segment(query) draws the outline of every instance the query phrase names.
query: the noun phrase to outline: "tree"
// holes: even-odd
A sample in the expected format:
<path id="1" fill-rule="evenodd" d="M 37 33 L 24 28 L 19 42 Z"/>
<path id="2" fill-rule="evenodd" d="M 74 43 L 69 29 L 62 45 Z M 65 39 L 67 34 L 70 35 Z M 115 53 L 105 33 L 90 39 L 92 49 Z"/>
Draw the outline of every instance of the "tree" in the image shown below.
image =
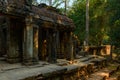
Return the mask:
<path id="1" fill-rule="evenodd" d="M 109 34 L 110 38 L 109 37 L 110 42 L 109 43 L 116 46 L 116 47 L 120 47 L 119 43 L 120 45 L 120 35 L 119 37 L 120 33 L 120 8 L 119 10 L 120 6 L 120 0 L 109 0 L 107 3 L 107 9 L 106 7 L 107 12 L 109 15 L 109 22 L 110 30 Z"/>
<path id="2" fill-rule="evenodd" d="M 85 5 L 86 1 L 84 0 L 76 0 L 73 4 L 73 5 L 69 11 L 68 9 L 68 16 L 72 19 L 73 19 L 74 22 L 76 26 L 76 28 L 74 32 L 78 37 L 79 38 L 81 42 L 83 42 L 85 38 L 85 13 L 86 3 Z"/>
<path id="3" fill-rule="evenodd" d="M 90 17 L 89 22 L 89 27 L 90 25 L 89 32 L 89 44 L 92 45 L 99 45 L 103 44 L 103 40 L 104 42 L 107 38 L 105 37 L 108 36 L 107 33 L 109 29 L 108 22 L 109 19 L 106 10 L 106 0 L 90 0 L 90 4 L 89 9 L 90 7 L 89 14 Z M 86 4 L 86 0 L 76 0 L 73 5 L 73 6 L 69 12 L 70 19 L 71 18 L 72 18 L 76 26 L 75 34 L 78 35 L 78 36 L 82 43 L 84 41 L 85 37 L 85 32 L 86 34 L 85 27 L 85 15 L 86 17 L 85 12 Z"/>
<path id="4" fill-rule="evenodd" d="M 67 9 L 69 5 L 68 5 L 70 0 L 39 0 L 38 3 L 44 3 L 49 4 L 49 5 L 60 9 L 61 12 L 66 14 L 67 13 Z M 65 6 L 62 6 L 63 5 Z"/>
<path id="5" fill-rule="evenodd" d="M 106 0 L 91 0 L 90 3 L 91 7 L 90 5 L 90 18 L 91 16 L 90 21 L 90 41 L 92 45 L 100 45 L 104 44 L 104 42 L 108 40 L 108 35 L 107 35 L 109 30 L 109 26 L 108 23 L 109 19 L 109 15 L 107 13 L 106 8 L 106 4 L 107 4 Z"/>
<path id="6" fill-rule="evenodd" d="M 64 0 L 65 7 L 64 5 L 65 10 L 65 14 L 67 14 L 67 0 Z"/>
<path id="7" fill-rule="evenodd" d="M 85 40 L 86 44 L 84 45 L 88 45 L 89 43 L 89 0 L 86 0 L 86 35 Z"/>

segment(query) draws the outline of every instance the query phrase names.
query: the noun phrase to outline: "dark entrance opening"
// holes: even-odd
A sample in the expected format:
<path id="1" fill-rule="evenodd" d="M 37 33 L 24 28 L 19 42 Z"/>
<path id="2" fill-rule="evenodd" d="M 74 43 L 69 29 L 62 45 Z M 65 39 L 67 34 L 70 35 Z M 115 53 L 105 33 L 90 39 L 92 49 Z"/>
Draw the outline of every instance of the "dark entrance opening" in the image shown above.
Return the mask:
<path id="1" fill-rule="evenodd" d="M 24 18 L 19 18 L 6 16 L 4 15 L 0 15 L 0 61 L 8 59 L 9 60 L 13 59 L 14 61 L 12 62 L 19 62 L 23 60 L 23 45 L 24 29 L 25 23 Z"/>
<path id="2" fill-rule="evenodd" d="M 12 52 L 13 51 L 15 53 L 10 53 L 10 56 L 13 56 L 10 58 L 14 57 L 12 58 L 17 58 L 18 61 L 16 62 L 20 61 L 20 63 L 23 59 L 23 44 L 24 30 L 25 22 L 23 18 L 10 18 L 9 21 L 10 25 L 9 26 L 8 32 L 10 33 L 8 34 L 10 37 L 11 38 L 8 37 L 8 40 L 10 40 L 10 43 L 8 44 L 9 48 L 11 47 L 15 50 L 10 51 L 12 50 L 9 51 Z"/>
<path id="3" fill-rule="evenodd" d="M 46 61 L 48 56 L 47 53 L 47 29 L 41 28 L 39 32 L 40 32 L 39 35 L 39 46 L 40 44 L 39 49 L 40 49 L 39 52 L 39 60 L 41 60 Z"/>
<path id="4" fill-rule="evenodd" d="M 2 57 L 6 56 L 7 52 L 7 24 L 6 17 L 2 15 L 0 15 L 0 57 Z"/>

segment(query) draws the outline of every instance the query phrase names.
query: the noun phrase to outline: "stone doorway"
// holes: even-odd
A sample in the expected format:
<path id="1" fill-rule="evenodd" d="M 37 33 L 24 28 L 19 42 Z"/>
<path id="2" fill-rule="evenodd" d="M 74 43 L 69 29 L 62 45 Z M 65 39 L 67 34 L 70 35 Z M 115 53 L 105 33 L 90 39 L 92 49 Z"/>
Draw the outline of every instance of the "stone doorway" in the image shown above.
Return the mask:
<path id="1" fill-rule="evenodd" d="M 13 17 L 9 16 L 11 17 L 5 15 L 1 15 L 0 18 L 0 55 L 1 59 L 0 60 L 4 58 L 4 60 L 6 60 L 11 63 L 17 62 L 21 62 L 23 59 L 23 44 L 24 46 L 23 39 L 24 35 L 23 32 L 24 34 L 24 29 L 25 23 L 24 19 L 20 18 Z"/>
<path id="2" fill-rule="evenodd" d="M 48 51 L 47 46 L 48 48 L 47 42 L 48 44 L 47 37 L 47 29 L 42 28 L 40 29 L 39 40 L 39 46 L 40 44 L 39 49 L 40 49 L 39 52 L 39 59 L 45 61 L 47 61 L 48 56 L 48 52 L 46 51 Z"/>

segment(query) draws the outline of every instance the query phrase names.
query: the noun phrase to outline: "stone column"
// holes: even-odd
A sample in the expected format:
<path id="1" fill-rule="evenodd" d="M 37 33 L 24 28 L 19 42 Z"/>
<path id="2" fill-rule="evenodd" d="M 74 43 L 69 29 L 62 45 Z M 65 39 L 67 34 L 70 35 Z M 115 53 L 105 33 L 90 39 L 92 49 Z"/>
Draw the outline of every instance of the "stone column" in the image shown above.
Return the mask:
<path id="1" fill-rule="evenodd" d="M 76 57 L 77 44 L 76 36 L 75 35 L 71 37 L 75 37 L 73 39 L 73 55 L 75 59 Z"/>
<path id="2" fill-rule="evenodd" d="M 48 30 L 47 32 L 47 36 L 49 33 L 49 36 L 47 40 L 47 43 L 48 47 L 47 45 L 48 49 L 48 53 L 49 57 L 48 58 L 49 62 L 54 63 L 56 62 L 57 56 L 57 31 L 51 30 L 52 31 Z"/>
<path id="3" fill-rule="evenodd" d="M 52 63 L 53 61 L 55 63 L 57 59 L 57 38 L 58 34 L 57 36 L 57 31 L 53 31 L 52 34 L 52 44 L 51 51 L 52 57 L 51 55 L 52 59 Z"/>
<path id="4" fill-rule="evenodd" d="M 36 63 L 38 62 L 38 45 L 39 47 L 38 42 L 38 37 L 39 27 L 36 25 L 34 25 L 33 32 L 34 36 L 33 34 L 33 62 Z"/>
<path id="5" fill-rule="evenodd" d="M 58 52 L 59 52 L 58 58 L 64 58 L 64 54 L 63 56 L 64 52 L 64 45 L 63 40 L 63 36 L 62 32 L 59 31 L 59 44 L 58 48 L 59 48 Z"/>
<path id="6" fill-rule="evenodd" d="M 48 60 L 50 63 L 52 59 L 51 54 L 52 51 L 51 50 L 52 45 L 51 47 L 52 39 L 52 37 L 50 36 L 52 36 L 49 30 L 48 29 L 46 33 L 47 35 L 47 52 L 48 56 Z"/>
<path id="7" fill-rule="evenodd" d="M 73 44 L 72 35 L 73 33 L 72 32 L 68 32 L 67 35 L 68 39 L 67 46 L 67 59 L 69 60 L 73 60 L 74 59 L 73 50 Z"/>
<path id="8" fill-rule="evenodd" d="M 33 27 L 32 20 L 32 16 L 28 15 L 30 16 L 27 16 L 25 20 L 26 22 L 26 26 L 24 28 L 24 41 L 23 45 L 24 47 L 23 52 L 24 50 L 23 55 L 23 64 L 27 65 L 31 65 L 32 64 L 33 54 Z"/>
<path id="9" fill-rule="evenodd" d="M 69 42 L 68 39 L 69 41 L 67 32 L 64 32 L 63 39 L 63 46 L 64 44 L 63 49 L 63 53 L 65 58 L 68 59 L 69 55 L 67 54 L 69 53 L 68 48 L 69 44 L 68 46 Z"/>
<path id="10" fill-rule="evenodd" d="M 66 56 L 64 55 L 65 51 L 64 53 L 65 48 L 64 50 L 64 44 L 63 40 L 61 40 L 60 45 L 60 53 L 59 57 L 61 58 L 65 58 Z"/>
<path id="11" fill-rule="evenodd" d="M 56 54 L 57 52 L 56 57 L 58 58 L 59 53 L 60 55 L 60 33 L 57 29 L 56 36 L 56 49 L 57 47 Z"/>

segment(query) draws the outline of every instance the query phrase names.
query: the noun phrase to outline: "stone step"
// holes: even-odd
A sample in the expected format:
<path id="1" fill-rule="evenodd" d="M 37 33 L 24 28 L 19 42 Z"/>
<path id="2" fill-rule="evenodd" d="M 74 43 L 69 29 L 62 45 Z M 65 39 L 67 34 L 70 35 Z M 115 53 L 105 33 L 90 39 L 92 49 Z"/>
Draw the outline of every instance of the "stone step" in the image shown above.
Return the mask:
<path id="1" fill-rule="evenodd" d="M 91 59 L 90 62 L 94 63 L 94 67 L 95 65 L 98 70 L 104 68 L 106 66 L 107 66 L 106 60 L 105 62 L 103 59 L 98 59 L 100 58 L 96 59 Z"/>
<path id="2" fill-rule="evenodd" d="M 73 61 L 69 61 L 65 59 L 57 59 L 57 64 L 61 66 L 62 66 L 75 63 L 79 63 L 83 62 L 88 63 L 92 62 L 94 60 L 95 62 L 94 57 L 95 56 L 90 55 L 85 57 L 80 56 L 79 60 L 78 58 Z M 97 61 L 97 60 L 96 59 L 96 61 Z"/>
<path id="3" fill-rule="evenodd" d="M 106 77 L 104 76 L 94 75 L 90 78 L 86 80 L 106 80 L 104 78 Z"/>
<path id="4" fill-rule="evenodd" d="M 85 56 L 81 56 L 76 54 L 75 59 L 79 59 L 84 57 Z"/>
<path id="5" fill-rule="evenodd" d="M 69 64 L 68 63 L 69 61 L 65 59 L 57 59 L 57 63 L 56 64 L 60 66 L 64 66 Z"/>
<path id="6" fill-rule="evenodd" d="M 104 65 L 104 61 L 100 59 L 94 59 L 94 58 L 88 61 L 83 62 L 87 64 L 92 67 L 90 68 L 92 69 L 88 68 L 88 71 L 93 72 L 95 72 L 105 67 Z"/>
<path id="7" fill-rule="evenodd" d="M 116 77 L 111 77 L 105 80 L 120 80 L 120 76 Z"/>
<path id="8" fill-rule="evenodd" d="M 117 74 L 120 73 L 120 66 L 116 64 L 116 65 L 115 64 L 110 64 L 105 68 L 104 69 L 100 70 L 99 71 L 92 74 L 89 76 L 88 80 L 119 80 L 120 79 L 120 74 Z M 118 71 L 118 72 L 117 71 Z M 116 72 L 117 72 L 117 73 Z"/>
<path id="9" fill-rule="evenodd" d="M 106 79 L 109 80 L 120 80 L 120 65 L 117 65 L 113 67 L 115 69 L 109 78 Z"/>
<path id="10" fill-rule="evenodd" d="M 101 70 L 92 74 L 88 77 L 88 80 L 106 80 L 108 77 L 109 79 L 109 77 L 113 71 L 114 70 L 110 70 L 106 68 L 105 68 Z"/>
<path id="11" fill-rule="evenodd" d="M 115 73 L 108 78 L 106 79 L 109 80 L 120 80 L 120 71 L 119 71 Z"/>
<path id="12" fill-rule="evenodd" d="M 44 78 L 44 80 L 49 80 L 47 79 L 52 78 L 59 77 L 59 79 L 62 75 L 66 70 L 66 68 L 63 68 L 63 67 L 52 64 L 50 64 L 42 66 L 38 67 L 40 66 L 36 66 L 28 67 L 28 66 L 16 69 L 9 70 L 2 72 L 0 72 L 0 80 L 38 80 L 36 79 L 41 80 L 41 78 Z M 57 76 L 60 75 L 61 75 L 61 76 Z M 52 80 L 54 80 L 53 78 Z"/>
<path id="13" fill-rule="evenodd" d="M 88 56 L 84 57 L 83 57 L 79 59 L 77 59 L 81 62 L 89 61 L 91 59 L 95 57 L 91 55 Z"/>

